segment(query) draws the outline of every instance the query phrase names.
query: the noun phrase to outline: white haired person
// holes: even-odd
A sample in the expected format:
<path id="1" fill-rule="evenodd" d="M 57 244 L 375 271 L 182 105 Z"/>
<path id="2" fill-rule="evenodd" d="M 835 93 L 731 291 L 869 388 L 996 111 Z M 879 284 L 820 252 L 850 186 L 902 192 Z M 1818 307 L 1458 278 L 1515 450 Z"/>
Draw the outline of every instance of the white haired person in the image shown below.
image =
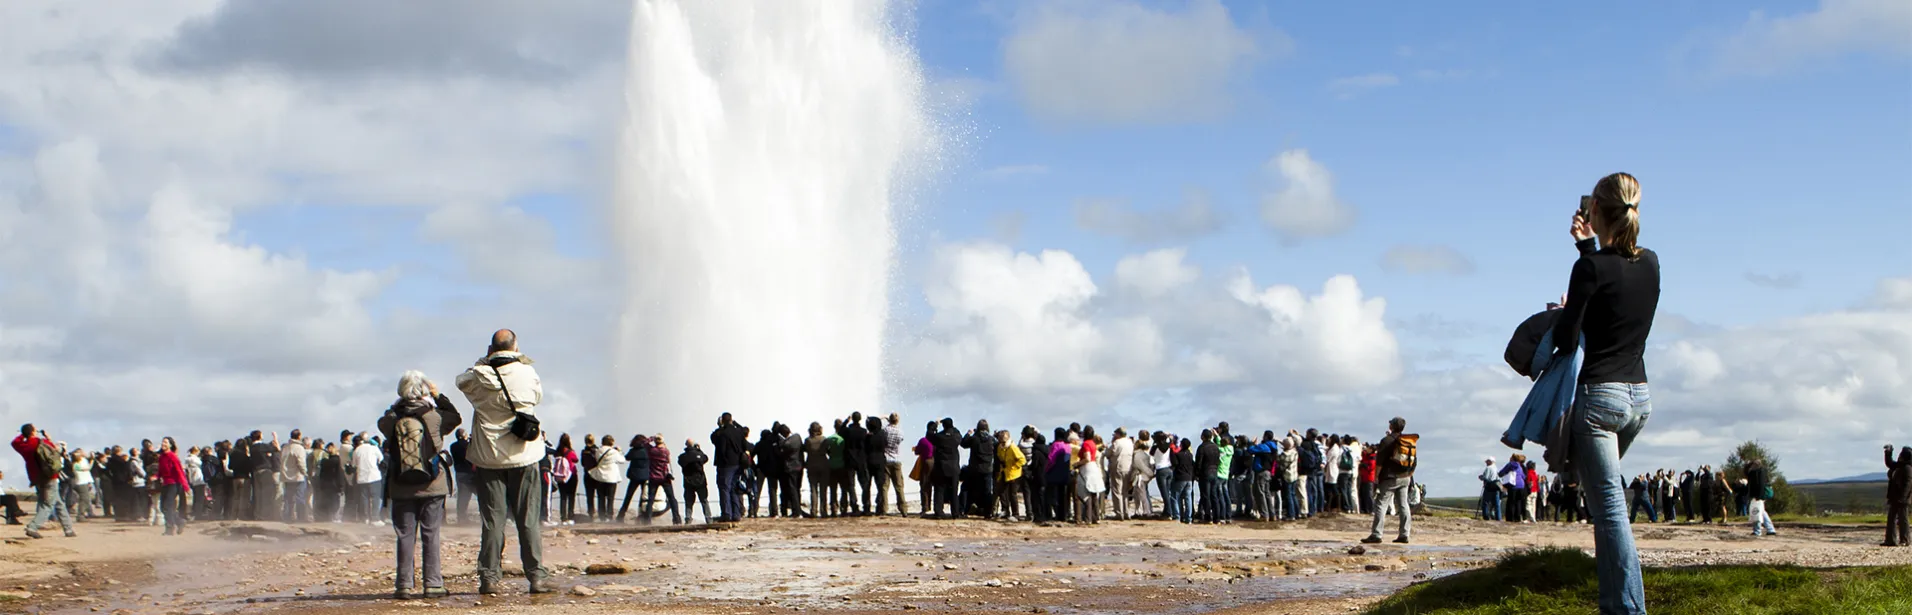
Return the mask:
<path id="1" fill-rule="evenodd" d="M 389 450 L 390 471 L 384 482 L 396 535 L 396 555 L 395 598 L 407 599 L 419 596 L 413 591 L 414 547 L 422 542 L 422 581 L 424 598 L 436 598 L 448 595 L 441 571 L 441 529 L 444 524 L 445 502 L 450 493 L 451 468 L 441 453 L 445 448 L 444 433 L 461 425 L 462 419 L 448 397 L 440 393 L 436 384 L 417 371 L 407 371 L 402 375 L 397 388 L 398 398 L 376 423 Z"/>
<path id="2" fill-rule="evenodd" d="M 1559 314 L 1552 336 L 1556 353 L 1572 353 L 1584 342 L 1584 356 L 1569 425 L 1573 433 L 1572 452 L 1584 490 L 1594 531 L 1599 612 L 1606 615 L 1633 615 L 1646 613 L 1639 559 L 1626 510 L 1625 480 L 1620 461 L 1652 413 L 1644 355 L 1661 291 L 1660 263 L 1655 252 L 1639 247 L 1641 186 L 1635 177 L 1623 172 L 1601 177 L 1590 195 L 1581 197 L 1570 231 L 1580 256 L 1572 266 L 1567 299 Z"/>

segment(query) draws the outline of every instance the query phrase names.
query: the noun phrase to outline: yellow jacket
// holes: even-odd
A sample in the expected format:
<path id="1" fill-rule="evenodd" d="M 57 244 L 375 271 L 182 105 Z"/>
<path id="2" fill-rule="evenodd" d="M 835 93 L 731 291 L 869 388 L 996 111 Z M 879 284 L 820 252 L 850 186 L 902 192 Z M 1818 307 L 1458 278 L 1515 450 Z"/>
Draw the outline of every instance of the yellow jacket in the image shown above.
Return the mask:
<path id="1" fill-rule="evenodd" d="M 1012 482 L 1020 479 L 1023 473 L 1023 468 L 1027 461 L 1026 457 L 1015 444 L 999 445 L 997 453 L 997 461 L 1001 466 L 999 473 L 999 479 L 1004 482 Z"/>

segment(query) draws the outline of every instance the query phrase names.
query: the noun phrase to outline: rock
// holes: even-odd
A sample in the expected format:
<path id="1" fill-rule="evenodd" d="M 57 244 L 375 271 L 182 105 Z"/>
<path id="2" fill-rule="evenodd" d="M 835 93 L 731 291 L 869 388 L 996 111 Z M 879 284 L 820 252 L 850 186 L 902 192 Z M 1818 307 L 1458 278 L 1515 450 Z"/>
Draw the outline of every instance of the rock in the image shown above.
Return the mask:
<path id="1" fill-rule="evenodd" d="M 1357 545 L 1348 550 L 1348 554 L 1357 556 L 1364 555 L 1367 553 L 1366 547 Z"/>
<path id="2" fill-rule="evenodd" d="M 1227 574 L 1213 571 L 1206 571 L 1188 575 L 1185 580 L 1191 583 L 1215 581 L 1227 581 L 1231 580 L 1231 576 Z"/>
<path id="3" fill-rule="evenodd" d="M 618 575 L 627 574 L 632 571 L 630 566 L 620 563 L 598 563 L 589 565 L 585 569 L 585 573 L 589 575 Z"/>
<path id="4" fill-rule="evenodd" d="M 630 585 L 614 584 L 600 585 L 596 588 L 599 592 L 610 593 L 629 593 L 634 594 L 649 591 L 649 588 Z"/>
<path id="5" fill-rule="evenodd" d="M 577 585 L 572 587 L 570 591 L 574 595 L 582 597 L 588 597 L 595 596 L 598 592 L 587 586 L 581 585 Z"/>
<path id="6" fill-rule="evenodd" d="M 0 600 L 25 600 L 34 596 L 30 591 L 20 590 L 0 590 Z"/>
<path id="7" fill-rule="evenodd" d="M 1004 583 L 999 579 L 990 579 L 984 583 L 985 586 L 992 587 L 1002 587 Z"/>
<path id="8" fill-rule="evenodd" d="M 1318 570 L 1313 568 L 1304 568 L 1300 570 L 1299 569 L 1298 574 L 1306 576 L 1313 576 L 1318 574 Z"/>
<path id="9" fill-rule="evenodd" d="M 274 543 L 278 542 L 277 538 L 271 536 L 261 535 L 251 535 L 248 539 L 255 542 Z"/>
<path id="10" fill-rule="evenodd" d="M 1367 564 L 1364 568 L 1366 571 L 1373 572 L 1383 571 L 1387 570 L 1387 566 L 1379 564 Z"/>
<path id="11" fill-rule="evenodd" d="M 908 611 L 912 611 L 917 610 L 921 608 L 916 605 L 912 604 L 906 604 L 902 606 L 902 610 Z"/>
<path id="12" fill-rule="evenodd" d="M 938 549 L 942 549 L 946 546 L 942 543 L 934 543 L 932 548 Z"/>
<path id="13" fill-rule="evenodd" d="M 943 569 L 947 571 L 953 571 L 958 570 L 959 567 L 953 564 L 944 564 Z"/>
<path id="14" fill-rule="evenodd" d="M 594 539 L 588 539 L 586 542 L 587 545 L 597 545 L 601 543 L 601 540 L 593 538 Z"/>

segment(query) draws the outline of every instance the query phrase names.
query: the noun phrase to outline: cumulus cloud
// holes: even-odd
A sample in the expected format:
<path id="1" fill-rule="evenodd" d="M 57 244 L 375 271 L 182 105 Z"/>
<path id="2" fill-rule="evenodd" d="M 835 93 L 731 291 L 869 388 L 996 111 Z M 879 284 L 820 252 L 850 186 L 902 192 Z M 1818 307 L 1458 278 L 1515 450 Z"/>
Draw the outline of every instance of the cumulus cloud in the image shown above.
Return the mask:
<path id="1" fill-rule="evenodd" d="M 254 68 L 298 74 L 351 78 L 378 76 L 440 78 L 469 75 L 549 82 L 570 77 L 621 55 L 628 30 L 628 3 L 611 0 L 557 0 L 532 4 L 502 0 L 422 0 L 396 3 L 365 0 L 306 2 L 295 0 L 252 0 L 224 3 L 209 14 L 184 21 L 169 45 L 152 58 L 162 67 L 194 71 L 219 71 Z"/>
<path id="2" fill-rule="evenodd" d="M 1362 75 L 1337 78 L 1330 81 L 1327 86 L 1328 90 L 1339 98 L 1346 99 L 1365 92 L 1399 85 L 1400 79 L 1391 73 L 1373 73 Z"/>
<path id="3" fill-rule="evenodd" d="M 369 427 L 401 370 L 420 367 L 445 382 L 475 359 L 489 330 L 511 325 L 552 372 L 546 379 L 554 429 L 580 416 L 603 387 L 603 357 L 585 333 L 607 330 L 595 267 L 559 256 L 547 222 L 507 205 L 525 195 L 581 190 L 593 180 L 587 159 L 597 134 L 609 134 L 618 73 L 585 47 L 623 48 L 621 18 L 611 40 L 576 15 L 586 3 L 542 6 L 535 16 L 502 3 L 417 4 L 264 2 L 208 7 L 145 3 L 123 6 L 0 4 L 9 35 L 0 41 L 0 120 L 18 136 L 0 155 L 0 280 L 0 377 L 15 394 L 0 403 L 0 418 L 44 423 L 91 446 L 167 433 L 190 443 L 233 437 L 239 428 Z M 295 206 L 321 220 L 370 207 L 393 212 L 391 228 L 338 234 L 247 225 L 256 215 Z M 373 233 L 398 236 L 396 252 L 367 242 Z M 238 30 L 256 27 L 285 35 L 275 40 Z M 417 44 L 397 39 L 422 32 L 436 39 Z M 449 12 L 435 25 L 423 12 Z"/>
<path id="4" fill-rule="evenodd" d="M 1074 411 L 1105 406 L 1144 389 L 1195 387 L 1275 387 L 1299 393 L 1336 393 L 1393 381 L 1402 371 L 1397 342 L 1385 323 L 1385 300 L 1364 296 L 1353 277 L 1331 277 L 1317 295 L 1289 285 L 1257 286 L 1245 270 L 1213 282 L 1204 282 L 1198 269 L 1184 262 L 1184 250 L 1166 249 L 1126 257 L 1116 264 L 1111 290 L 1105 290 L 1071 253 L 1055 250 L 1027 254 L 987 242 L 940 246 L 922 288 L 933 315 L 914 337 L 899 344 L 898 362 L 910 395 L 919 398 L 974 397 L 991 403 Z"/>
<path id="5" fill-rule="evenodd" d="M 1087 230 L 1140 243 L 1149 243 L 1178 240 L 1188 240 L 1220 231 L 1227 223 L 1226 218 L 1212 206 L 1207 195 L 1202 193 L 1191 193 L 1180 203 L 1170 208 L 1150 210 L 1131 209 L 1122 202 L 1102 199 L 1091 199 L 1080 201 L 1074 206 L 1077 225 Z"/>
<path id="6" fill-rule="evenodd" d="M 1278 180 L 1279 189 L 1262 195 L 1260 210 L 1263 223 L 1289 241 L 1337 235 L 1352 227 L 1357 217 L 1356 207 L 1336 197 L 1332 173 L 1324 166 L 1313 159 L 1306 149 L 1294 149 L 1280 153 L 1265 165 L 1267 173 Z"/>
<path id="7" fill-rule="evenodd" d="M 1003 48 L 1005 68 L 1023 103 L 1033 114 L 1047 119 L 1091 123 L 1155 123 L 1209 118 L 1229 108 L 1231 82 L 1260 58 L 1284 52 L 1288 42 L 1277 32 L 1259 40 L 1239 25 L 1219 0 L 1198 0 L 1181 9 L 1158 9 L 1133 1 L 1042 0 L 1017 13 Z"/>
<path id="8" fill-rule="evenodd" d="M 1722 36 L 1703 37 L 1694 44 L 1694 50 L 1713 73 L 1722 76 L 1765 76 L 1783 73 L 1851 54 L 1874 54 L 1897 59 L 1912 57 L 1912 4 L 1897 0 L 1822 0 L 1814 10 L 1790 15 L 1771 16 L 1762 10 L 1755 10 L 1734 30 Z"/>
<path id="9" fill-rule="evenodd" d="M 1451 246 L 1441 245 L 1398 245 L 1387 249 L 1382 258 L 1382 266 L 1384 270 L 1396 273 L 1423 274 L 1466 275 L 1474 272 L 1475 266 L 1471 259 Z"/>
<path id="10" fill-rule="evenodd" d="M 1872 307 L 1885 310 L 1902 311 L 1912 311 L 1912 277 L 1882 279 L 1878 284 L 1875 293 L 1867 303 Z"/>

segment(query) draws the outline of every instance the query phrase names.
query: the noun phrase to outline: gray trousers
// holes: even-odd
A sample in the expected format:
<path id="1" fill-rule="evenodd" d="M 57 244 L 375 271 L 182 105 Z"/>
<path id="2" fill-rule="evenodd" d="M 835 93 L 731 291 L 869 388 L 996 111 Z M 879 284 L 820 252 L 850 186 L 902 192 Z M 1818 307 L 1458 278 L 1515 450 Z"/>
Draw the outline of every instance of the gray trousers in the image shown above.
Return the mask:
<path id="1" fill-rule="evenodd" d="M 25 529 L 30 532 L 35 532 L 50 520 L 57 519 L 66 533 L 73 533 L 73 518 L 62 502 L 58 481 L 50 481 L 44 484 L 36 486 L 36 511 L 34 517 L 27 525 Z"/>
<path id="2" fill-rule="evenodd" d="M 443 588 L 444 583 L 441 571 L 441 529 L 444 523 L 446 496 L 432 496 L 415 499 L 393 499 L 391 507 L 392 522 L 396 531 L 397 555 L 395 585 L 397 589 L 413 588 L 413 574 L 416 560 L 415 547 L 422 541 L 422 586 L 429 588 Z"/>
<path id="3" fill-rule="evenodd" d="M 507 522 L 515 524 L 523 568 L 529 580 L 541 581 L 549 576 L 542 564 L 542 546 L 540 533 L 540 516 L 541 478 L 537 464 L 508 469 L 477 468 L 475 481 L 481 520 L 481 540 L 477 571 L 482 582 L 497 583 L 502 577 L 502 560 Z"/>
<path id="4" fill-rule="evenodd" d="M 1371 537 L 1380 538 L 1385 518 L 1391 506 L 1398 502 L 1399 524 L 1398 538 L 1406 540 L 1410 537 L 1412 512 L 1408 504 L 1409 488 L 1412 483 L 1412 477 L 1396 477 L 1381 479 L 1377 484 L 1377 498 L 1374 505 Z"/>
<path id="5" fill-rule="evenodd" d="M 253 519 L 260 521 L 270 521 L 279 520 L 280 511 L 277 499 L 277 485 L 271 470 L 260 470 L 252 472 L 252 493 Z"/>
<path id="6" fill-rule="evenodd" d="M 903 491 L 904 487 L 904 472 L 899 461 L 886 461 L 881 478 L 887 488 L 879 491 L 887 491 L 892 494 L 895 502 L 897 515 L 906 514 L 905 500 Z M 885 507 L 879 504 L 879 510 L 886 512 Z"/>

